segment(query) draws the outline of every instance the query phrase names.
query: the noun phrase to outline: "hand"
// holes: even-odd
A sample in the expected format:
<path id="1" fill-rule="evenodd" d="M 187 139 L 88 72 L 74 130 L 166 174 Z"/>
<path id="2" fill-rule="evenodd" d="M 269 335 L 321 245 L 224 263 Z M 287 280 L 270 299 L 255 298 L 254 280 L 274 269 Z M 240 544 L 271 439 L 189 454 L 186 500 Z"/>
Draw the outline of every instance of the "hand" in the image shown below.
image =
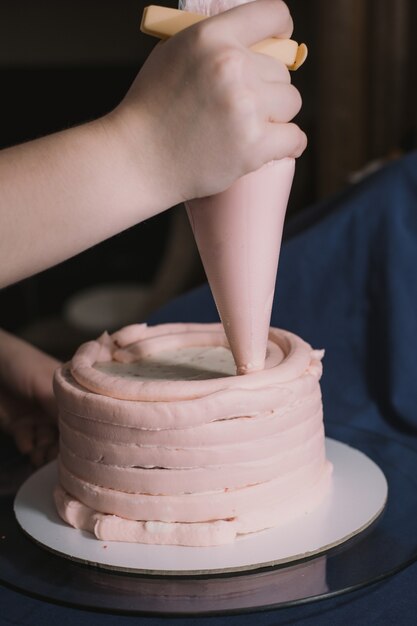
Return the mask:
<path id="1" fill-rule="evenodd" d="M 28 455 L 33 465 L 37 467 L 54 458 L 57 453 L 58 430 L 56 421 L 57 410 L 52 388 L 52 379 L 55 369 L 59 366 L 59 362 L 25 342 L 0 330 L 0 423 L 5 431 L 9 433 L 13 438 L 17 447 L 22 454 Z"/>
<path id="2" fill-rule="evenodd" d="M 288 156 L 298 157 L 306 147 L 306 136 L 296 125 L 288 123 L 298 112 L 301 106 L 301 94 L 291 85 L 288 69 L 276 59 L 250 51 L 249 46 L 270 36 L 291 37 L 293 23 L 287 7 L 281 0 L 258 0 L 213 17 L 187 29 L 154 49 L 122 103 L 107 119 L 107 123 L 116 127 L 126 143 L 138 171 L 148 170 L 148 182 L 153 182 L 156 193 L 168 207 L 181 201 L 221 192 L 239 177 L 262 166 L 266 162 Z"/>
<path id="3" fill-rule="evenodd" d="M 293 23 L 286 5 L 280 0 L 258 0 L 226 12 L 195 25 L 155 48 L 121 104 L 111 113 L 90 123 L 0 151 L 0 286 L 9 284 L 55 264 L 182 201 L 213 194 L 224 190 L 238 178 L 272 160 L 302 154 L 306 144 L 305 135 L 296 125 L 289 123 L 301 106 L 300 94 L 290 83 L 288 71 L 280 62 L 249 50 L 250 45 L 270 36 L 290 37 Z"/>

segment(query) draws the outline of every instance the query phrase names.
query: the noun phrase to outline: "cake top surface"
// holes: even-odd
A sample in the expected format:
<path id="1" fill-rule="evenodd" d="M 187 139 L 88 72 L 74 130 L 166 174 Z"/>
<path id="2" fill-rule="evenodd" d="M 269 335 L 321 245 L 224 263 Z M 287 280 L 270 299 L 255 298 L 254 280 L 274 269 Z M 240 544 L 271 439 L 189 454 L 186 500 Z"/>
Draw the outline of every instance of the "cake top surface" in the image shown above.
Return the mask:
<path id="1" fill-rule="evenodd" d="M 117 399 L 150 402 L 190 400 L 218 393 L 276 387 L 297 380 L 311 370 L 313 361 L 320 377 L 322 352 L 313 350 L 310 345 L 291 333 L 278 329 L 270 328 L 265 365 L 265 369 L 238 376 L 234 375 L 234 365 L 222 324 L 183 324 L 177 323 L 152 326 L 137 324 L 126 327 L 110 336 L 106 333 L 96 340 L 85 343 L 78 349 L 68 366 L 71 377 L 85 391 Z"/>
<path id="2" fill-rule="evenodd" d="M 141 381 L 152 380 L 171 381 L 188 380 L 203 380 L 234 376 L 236 367 L 231 352 L 228 348 L 220 346 L 208 347 L 190 346 L 192 347 L 179 347 L 169 350 L 162 350 L 145 358 L 129 363 L 122 363 L 114 361 L 97 362 L 92 366 L 98 371 L 128 379 L 133 379 Z"/>

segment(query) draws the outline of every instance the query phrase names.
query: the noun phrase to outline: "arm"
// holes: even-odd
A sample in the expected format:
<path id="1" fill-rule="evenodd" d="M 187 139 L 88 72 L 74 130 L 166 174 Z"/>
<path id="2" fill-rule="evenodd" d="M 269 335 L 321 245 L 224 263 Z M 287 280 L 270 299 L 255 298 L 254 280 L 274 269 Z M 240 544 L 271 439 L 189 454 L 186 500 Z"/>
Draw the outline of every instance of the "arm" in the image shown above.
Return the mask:
<path id="1" fill-rule="evenodd" d="M 121 104 L 110 114 L 89 124 L 2 151 L 0 155 L 0 286 L 13 282 L 61 261 L 181 201 L 222 191 L 240 176 L 273 159 L 301 154 L 306 144 L 305 136 L 296 125 L 288 123 L 299 110 L 301 103 L 299 93 L 291 86 L 287 69 L 278 61 L 247 49 L 255 42 L 273 35 L 286 37 L 291 34 L 292 22 L 285 4 L 279 0 L 259 0 L 210 19 L 190 28 L 155 48 Z"/>

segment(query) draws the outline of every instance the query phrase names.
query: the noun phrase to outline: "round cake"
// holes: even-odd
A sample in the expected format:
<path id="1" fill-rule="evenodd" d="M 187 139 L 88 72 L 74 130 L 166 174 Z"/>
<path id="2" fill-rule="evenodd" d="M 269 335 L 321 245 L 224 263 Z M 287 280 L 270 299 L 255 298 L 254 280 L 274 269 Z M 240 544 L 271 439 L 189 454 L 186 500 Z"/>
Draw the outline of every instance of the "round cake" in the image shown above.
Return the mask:
<path id="1" fill-rule="evenodd" d="M 71 361 L 57 371 L 54 384 L 59 410 L 60 443 L 59 482 L 54 495 L 59 516 L 73 527 L 91 531 L 98 539 L 159 544 L 206 546 L 230 543 L 238 536 L 276 526 L 308 513 L 322 502 L 330 487 L 331 465 L 326 461 L 320 384 L 322 353 L 287 331 L 271 328 L 264 370 L 241 376 L 235 376 L 235 367 L 222 326 L 218 324 L 169 324 L 150 327 L 141 324 L 129 326 L 111 335 L 106 334 L 81 346 Z"/>

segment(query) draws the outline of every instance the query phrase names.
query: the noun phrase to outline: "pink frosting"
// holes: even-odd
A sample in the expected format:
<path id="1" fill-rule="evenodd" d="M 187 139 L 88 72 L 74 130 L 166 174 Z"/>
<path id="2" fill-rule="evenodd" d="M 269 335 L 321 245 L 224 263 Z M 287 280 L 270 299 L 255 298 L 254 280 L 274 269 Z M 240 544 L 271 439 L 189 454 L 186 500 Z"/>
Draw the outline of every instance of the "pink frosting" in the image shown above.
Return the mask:
<path id="1" fill-rule="evenodd" d="M 204 522 L 165 522 L 139 521 L 123 518 L 119 515 L 103 514 L 84 504 L 78 499 L 71 496 L 59 485 L 53 493 L 58 512 L 62 519 L 75 528 L 86 530 L 93 533 L 97 539 L 109 541 L 119 541 L 166 545 L 205 546 L 223 545 L 233 542 L 238 536 L 286 524 L 302 515 L 306 516 L 325 500 L 331 485 L 331 465 L 327 462 L 319 480 L 314 483 L 312 488 L 305 490 L 302 500 L 297 493 L 289 496 L 285 502 L 285 506 L 274 500 L 269 502 L 265 509 L 260 504 L 243 511 L 241 515 L 229 518 Z"/>
<path id="2" fill-rule="evenodd" d="M 55 495 L 57 508 L 62 518 L 73 526 L 91 531 L 100 539 L 191 545 L 213 545 L 231 542 L 237 535 L 277 525 L 315 507 L 328 492 L 331 468 L 325 457 L 320 386 L 322 353 L 292 334 L 278 329 L 271 329 L 265 370 L 242 376 L 224 376 L 201 380 L 158 380 L 138 379 L 133 375 L 122 377 L 96 367 L 104 362 L 130 363 L 155 359 L 164 351 L 193 346 L 228 346 L 221 325 L 175 324 L 152 327 L 135 325 L 81 346 L 70 364 L 61 368 L 55 376 L 55 389 L 60 411 L 61 448 L 59 466 L 60 486 Z"/>
<path id="3" fill-rule="evenodd" d="M 316 362 L 324 355 L 319 351 L 311 351 L 311 347 L 292 333 L 271 328 L 269 334 L 268 349 L 265 364 L 265 370 L 252 372 L 246 377 L 230 377 L 191 381 L 165 381 L 124 379 L 96 369 L 93 365 L 98 362 L 114 361 L 128 363 L 151 356 L 166 349 L 191 346 L 228 346 L 221 324 L 176 324 L 175 334 L 171 332 L 172 325 L 152 327 L 146 332 L 143 325 L 138 325 L 135 338 L 129 336 L 133 343 L 124 347 L 118 347 L 118 342 L 105 333 L 99 339 L 82 345 L 73 357 L 70 370 L 72 376 L 83 388 L 105 396 L 125 400 L 152 402 L 167 400 L 171 405 L 174 400 L 190 400 L 218 392 L 233 390 L 252 390 L 296 379 L 310 368 L 315 367 L 321 371 Z"/>

